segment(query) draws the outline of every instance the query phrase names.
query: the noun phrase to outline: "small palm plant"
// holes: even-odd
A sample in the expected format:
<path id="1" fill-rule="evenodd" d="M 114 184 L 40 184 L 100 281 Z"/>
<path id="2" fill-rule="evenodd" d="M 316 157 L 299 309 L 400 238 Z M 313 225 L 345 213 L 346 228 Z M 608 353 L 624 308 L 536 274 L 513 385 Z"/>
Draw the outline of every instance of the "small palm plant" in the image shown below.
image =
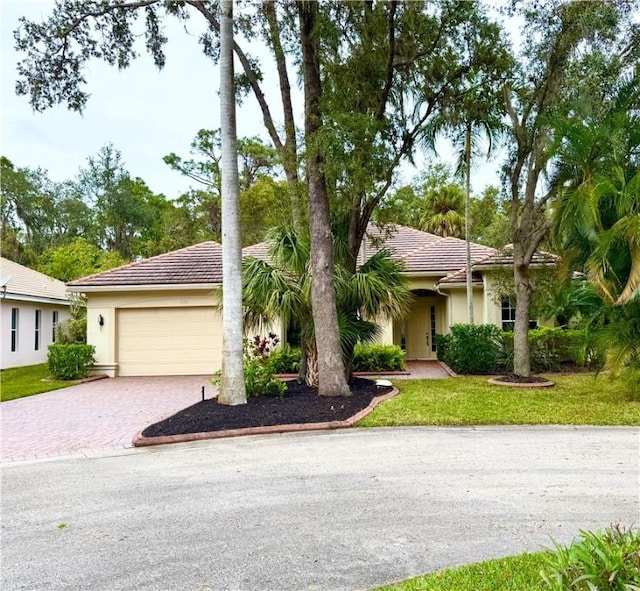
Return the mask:
<path id="1" fill-rule="evenodd" d="M 310 245 L 309 235 L 297 233 L 287 227 L 271 228 L 267 236 L 269 244 L 268 261 L 252 257 L 245 257 L 243 269 L 243 291 L 246 323 L 251 326 L 272 322 L 278 319 L 285 325 L 295 324 L 301 328 L 301 343 L 302 355 L 299 378 L 309 385 L 318 386 L 317 357 L 311 308 L 311 276 L 309 263 Z M 344 259 L 348 252 L 345 235 L 335 232 L 336 273 L 335 280 L 340 334 L 347 378 L 351 377 L 353 350 L 357 342 L 372 341 L 379 333 L 377 321 L 400 318 L 407 313 L 412 296 L 401 273 L 402 265 L 385 250 L 379 250 L 359 267 L 355 273 L 349 273 Z"/>

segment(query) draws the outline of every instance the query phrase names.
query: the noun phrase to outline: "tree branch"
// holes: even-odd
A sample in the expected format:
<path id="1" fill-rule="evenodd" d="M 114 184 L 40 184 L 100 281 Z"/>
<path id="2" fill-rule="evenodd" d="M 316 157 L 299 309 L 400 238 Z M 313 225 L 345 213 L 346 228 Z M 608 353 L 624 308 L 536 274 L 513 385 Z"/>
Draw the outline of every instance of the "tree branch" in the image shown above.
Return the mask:
<path id="1" fill-rule="evenodd" d="M 394 62 L 396 48 L 395 31 L 395 14 L 397 7 L 397 1 L 393 1 L 390 5 L 388 21 L 389 45 L 385 84 L 383 89 L 381 98 L 375 116 L 376 120 L 381 121 L 384 115 L 386 109 L 386 105 L 389 97 L 393 82 Z"/>
<path id="2" fill-rule="evenodd" d="M 277 150 L 282 154 L 284 153 L 284 147 L 277 132 L 263 91 L 247 57 L 235 40 L 233 45 L 235 53 L 238 57 L 263 114 L 263 120 L 272 141 Z M 220 32 L 220 24 L 214 15 L 204 4 L 201 0 L 185 0 L 185 4 L 189 5 L 199 11 L 216 31 Z"/>

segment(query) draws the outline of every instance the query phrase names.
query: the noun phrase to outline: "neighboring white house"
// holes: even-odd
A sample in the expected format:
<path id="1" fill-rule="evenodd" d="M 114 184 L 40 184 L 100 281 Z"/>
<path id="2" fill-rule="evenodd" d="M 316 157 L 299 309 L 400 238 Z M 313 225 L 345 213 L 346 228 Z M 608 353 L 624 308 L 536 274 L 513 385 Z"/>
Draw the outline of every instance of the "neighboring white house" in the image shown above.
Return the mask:
<path id="1" fill-rule="evenodd" d="M 193 246 L 133 263 L 71 282 L 67 286 L 70 292 L 83 294 L 87 301 L 87 341 L 96 347 L 94 371 L 114 376 L 209 375 L 220 369 L 222 356 L 222 328 L 219 292 L 222 286 L 222 247 L 214 242 L 204 242 Z M 397 225 L 381 230 L 371 225 L 359 257 L 364 261 L 381 247 L 389 249 L 404 264 L 404 273 L 414 297 L 411 311 L 403 321 L 389 322 L 383 328 L 382 342 L 396 344 L 404 348 L 407 359 L 436 359 L 435 335 L 448 333 L 451 324 L 467 322 L 465 259 L 466 242 L 455 238 L 445 238 Z M 509 302 L 495 302 L 495 269 L 513 266 L 509 255 L 479 244 L 472 244 L 473 272 L 473 297 L 476 322 L 506 326 L 513 321 L 513 309 Z M 268 243 L 261 243 L 244 249 L 244 255 L 268 259 Z M 273 330 L 286 342 L 286 332 L 274 325 Z"/>
<path id="2" fill-rule="evenodd" d="M 32 365 L 47 362 L 48 346 L 55 340 L 55 331 L 58 324 L 68 319 L 70 303 L 66 294 L 65 284 L 46 275 L 4 258 L 0 258 L 0 330 L 1 334 L 0 361 L 0 369 Z"/>

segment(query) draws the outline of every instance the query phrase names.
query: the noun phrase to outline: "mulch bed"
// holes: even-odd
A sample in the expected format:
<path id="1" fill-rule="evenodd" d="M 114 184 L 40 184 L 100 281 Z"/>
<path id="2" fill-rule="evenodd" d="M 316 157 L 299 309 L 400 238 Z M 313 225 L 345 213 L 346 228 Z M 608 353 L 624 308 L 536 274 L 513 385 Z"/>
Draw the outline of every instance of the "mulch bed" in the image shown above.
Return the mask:
<path id="1" fill-rule="evenodd" d="M 528 383 L 535 384 L 548 382 L 547 378 L 539 376 L 521 376 L 514 374 L 508 374 L 494 378 L 495 381 L 503 382 L 508 383 L 522 383 L 520 384 Z"/>
<path id="2" fill-rule="evenodd" d="M 336 421 L 346 420 L 368 406 L 372 399 L 392 391 L 391 387 L 377 387 L 374 381 L 361 378 L 353 378 L 350 383 L 352 397 L 336 397 L 318 396 L 317 390 L 293 380 L 286 382 L 288 388 L 283 397 L 264 397 L 252 398 L 244 405 L 230 406 L 218 404 L 215 398 L 206 400 L 189 407 L 162 421 L 149 426 L 141 433 L 145 437 L 155 437 L 227 430 L 252 427 Z"/>

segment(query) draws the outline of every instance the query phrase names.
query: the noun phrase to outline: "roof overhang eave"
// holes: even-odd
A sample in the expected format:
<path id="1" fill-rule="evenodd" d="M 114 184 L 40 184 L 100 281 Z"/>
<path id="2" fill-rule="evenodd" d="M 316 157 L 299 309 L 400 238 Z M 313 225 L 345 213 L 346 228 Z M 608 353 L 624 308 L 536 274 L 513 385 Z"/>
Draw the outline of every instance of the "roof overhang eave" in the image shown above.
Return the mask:
<path id="1" fill-rule="evenodd" d="M 40 303 L 58 305 L 69 306 L 70 304 L 69 300 L 65 299 L 37 296 L 7 292 L 1 296 L 1 299 L 5 300 L 29 302 L 34 303 Z"/>
<path id="2" fill-rule="evenodd" d="M 402 271 L 401 274 L 407 277 L 442 277 L 446 276 L 454 271 L 456 271 L 459 269 L 448 269 L 450 270 L 432 271 Z"/>
<path id="3" fill-rule="evenodd" d="M 447 282 L 445 283 L 438 283 L 437 286 L 438 289 L 457 288 L 466 288 L 466 282 Z M 480 289 L 483 288 L 483 283 L 475 281 L 472 283 L 472 287 Z"/>
<path id="4" fill-rule="evenodd" d="M 513 260 L 508 262 L 500 263 L 495 263 L 487 264 L 477 263 L 473 265 L 473 271 L 478 272 L 483 272 L 483 271 L 500 269 L 513 266 Z M 538 262 L 529 264 L 529 268 L 539 268 L 552 267 L 556 265 L 556 262 L 550 262 L 545 262 L 544 263 Z"/>
<path id="5" fill-rule="evenodd" d="M 109 293 L 137 291 L 180 291 L 203 290 L 211 290 L 223 287 L 221 283 L 183 283 L 179 284 L 146 284 L 96 285 L 67 285 L 67 293 Z"/>

